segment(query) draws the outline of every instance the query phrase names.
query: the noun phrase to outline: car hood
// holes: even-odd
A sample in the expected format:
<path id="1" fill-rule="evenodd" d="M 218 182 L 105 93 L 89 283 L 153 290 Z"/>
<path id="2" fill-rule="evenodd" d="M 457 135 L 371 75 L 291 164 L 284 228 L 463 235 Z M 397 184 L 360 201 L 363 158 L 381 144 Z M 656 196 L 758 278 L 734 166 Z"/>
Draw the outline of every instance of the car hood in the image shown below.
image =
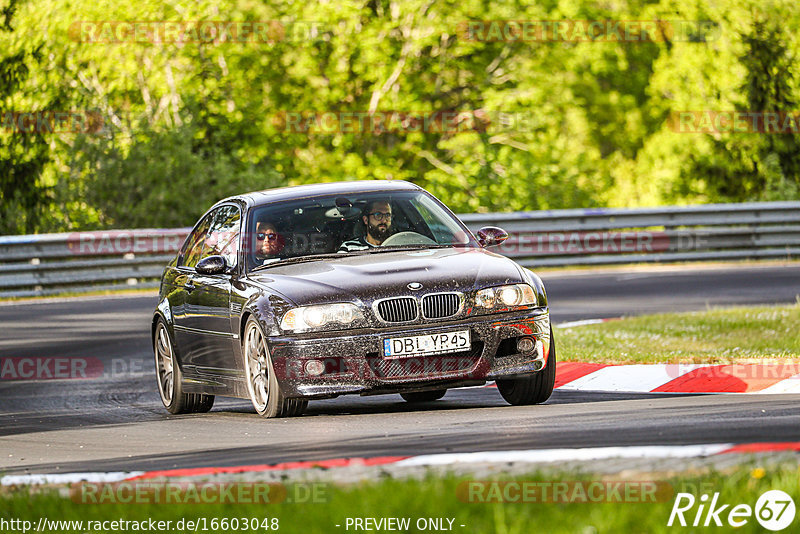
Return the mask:
<path id="1" fill-rule="evenodd" d="M 507 258 L 479 248 L 461 249 L 429 249 L 410 251 L 385 252 L 363 255 L 354 255 L 296 264 L 278 265 L 262 271 L 249 274 L 251 280 L 283 295 L 298 305 L 338 301 L 358 301 L 367 302 L 386 297 L 412 294 L 417 295 L 440 291 L 456 291 L 467 292 L 476 288 L 509 283 L 525 282 L 517 264 Z M 423 286 L 418 290 L 411 290 L 408 285 L 415 282 Z"/>

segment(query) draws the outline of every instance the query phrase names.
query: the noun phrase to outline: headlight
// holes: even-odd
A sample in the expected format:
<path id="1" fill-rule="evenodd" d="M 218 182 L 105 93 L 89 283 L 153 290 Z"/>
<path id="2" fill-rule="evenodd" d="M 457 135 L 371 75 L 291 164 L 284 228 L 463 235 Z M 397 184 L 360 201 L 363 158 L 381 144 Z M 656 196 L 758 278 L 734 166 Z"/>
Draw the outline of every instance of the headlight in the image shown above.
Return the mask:
<path id="1" fill-rule="evenodd" d="M 320 305 L 295 308 L 290 310 L 283 316 L 280 326 L 282 330 L 297 331 L 311 330 L 321 328 L 330 324 L 337 323 L 345 326 L 362 317 L 360 310 L 356 305 L 349 303 L 336 303 L 338 304 Z"/>
<path id="2" fill-rule="evenodd" d="M 475 303 L 476 307 L 487 309 L 533 305 L 537 305 L 537 295 L 531 286 L 527 284 L 510 285 L 483 289 L 477 292 L 475 298 Z"/>

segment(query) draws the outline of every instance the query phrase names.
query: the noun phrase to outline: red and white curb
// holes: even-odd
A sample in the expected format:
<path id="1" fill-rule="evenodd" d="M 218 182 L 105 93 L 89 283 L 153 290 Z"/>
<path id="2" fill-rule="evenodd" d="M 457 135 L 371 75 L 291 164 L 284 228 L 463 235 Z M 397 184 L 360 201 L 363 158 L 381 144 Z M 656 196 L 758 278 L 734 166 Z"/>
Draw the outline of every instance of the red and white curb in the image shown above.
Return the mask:
<path id="1" fill-rule="evenodd" d="M 800 393 L 800 364 L 792 363 L 727 364 L 719 365 L 695 364 L 653 364 L 613 365 L 570 362 L 558 362 L 555 387 L 560 390 L 647 393 L 750 393 L 765 394 Z"/>
<path id="2" fill-rule="evenodd" d="M 779 452 L 800 452 L 800 442 L 768 442 L 743 444 L 710 444 L 663 446 L 641 446 L 493 451 L 365 458 L 348 458 L 318 461 L 292 462 L 278 464 L 147 471 L 9 475 L 0 478 L 0 485 L 72 484 L 81 482 L 102 483 L 183 477 L 192 477 L 277 471 L 284 472 L 307 469 L 324 469 L 333 470 L 350 467 L 380 466 L 415 467 L 455 466 L 473 464 L 544 463 L 578 461 L 593 461 L 615 459 L 677 459 L 709 457 L 724 454 L 741 454 Z"/>
<path id="3" fill-rule="evenodd" d="M 555 387 L 562 390 L 631 393 L 754 393 L 765 394 L 800 393 L 800 363 L 782 363 L 778 362 L 712 365 L 706 364 L 650 364 L 616 365 L 569 362 L 558 362 Z M 619 320 L 619 318 L 606 318 L 585 320 L 556 324 L 555 328 L 564 329 Z"/>

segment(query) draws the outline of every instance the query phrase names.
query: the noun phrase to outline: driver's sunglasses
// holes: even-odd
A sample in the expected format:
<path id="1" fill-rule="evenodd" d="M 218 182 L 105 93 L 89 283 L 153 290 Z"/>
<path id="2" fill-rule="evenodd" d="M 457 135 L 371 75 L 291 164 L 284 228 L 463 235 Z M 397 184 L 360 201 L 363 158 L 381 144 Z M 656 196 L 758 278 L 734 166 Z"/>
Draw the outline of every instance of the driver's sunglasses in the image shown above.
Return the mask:
<path id="1" fill-rule="evenodd" d="M 372 212 L 374 213 L 370 213 L 370 216 L 375 218 L 375 219 L 379 221 L 389 220 L 393 217 L 391 212 Z"/>
<path id="2" fill-rule="evenodd" d="M 269 233 L 259 232 L 255 235 L 259 241 L 263 241 L 265 238 L 270 241 L 276 240 L 277 238 L 277 234 L 275 233 Z"/>

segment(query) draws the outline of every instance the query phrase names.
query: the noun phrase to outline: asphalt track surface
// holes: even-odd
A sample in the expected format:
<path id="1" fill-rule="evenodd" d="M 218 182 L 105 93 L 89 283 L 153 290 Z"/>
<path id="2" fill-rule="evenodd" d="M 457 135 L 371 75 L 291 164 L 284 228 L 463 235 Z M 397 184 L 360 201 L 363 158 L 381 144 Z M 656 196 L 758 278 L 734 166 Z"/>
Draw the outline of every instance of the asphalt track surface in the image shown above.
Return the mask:
<path id="1" fill-rule="evenodd" d="M 395 395 L 368 397 L 348 396 L 311 403 L 303 418 L 266 420 L 257 416 L 247 401 L 219 398 L 210 414 L 171 416 L 162 408 L 156 389 L 148 328 L 156 297 L 150 296 L 105 297 L 0 305 L 0 356 L 75 356 L 99 358 L 106 369 L 102 378 L 78 380 L 0 381 L 0 474 L 172 469 L 176 468 L 245 465 L 337 458 L 543 448 L 779 441 L 800 441 L 800 414 L 797 395 L 654 395 L 557 391 L 545 405 L 527 407 L 509 407 L 494 388 L 451 390 L 441 401 L 411 406 Z M 794 303 L 800 294 L 800 263 L 762 265 L 681 267 L 543 273 L 554 322 L 660 312 L 704 309 L 709 306 Z"/>

